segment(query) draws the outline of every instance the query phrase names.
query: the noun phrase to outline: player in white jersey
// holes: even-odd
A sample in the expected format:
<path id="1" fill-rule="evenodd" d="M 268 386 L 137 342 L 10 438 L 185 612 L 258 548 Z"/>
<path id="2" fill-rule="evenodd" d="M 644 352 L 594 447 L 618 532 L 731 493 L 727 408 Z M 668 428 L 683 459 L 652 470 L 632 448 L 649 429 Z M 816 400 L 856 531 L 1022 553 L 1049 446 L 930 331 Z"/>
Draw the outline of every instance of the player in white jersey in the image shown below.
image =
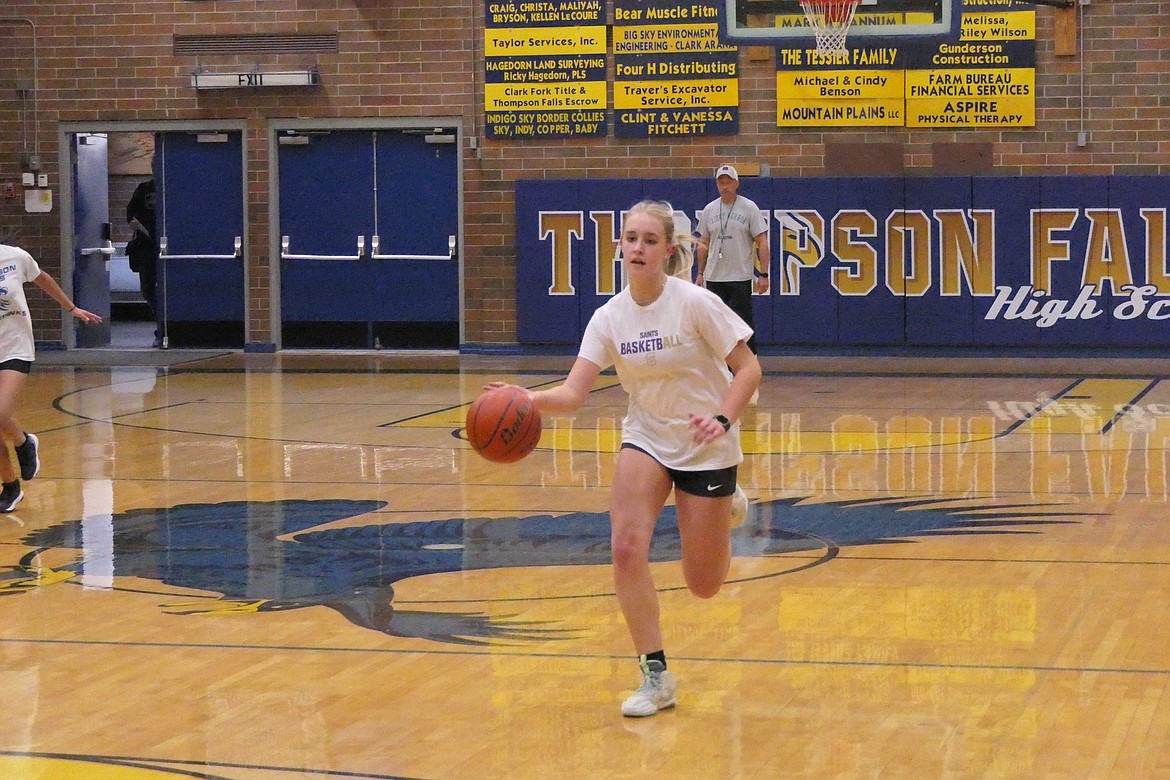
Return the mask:
<path id="1" fill-rule="evenodd" d="M 612 365 L 629 397 L 611 495 L 611 539 L 616 593 L 639 658 L 643 685 L 621 705 L 624 716 L 643 717 L 675 705 L 675 680 L 667 665 L 659 617 L 658 596 L 649 565 L 650 546 L 656 521 L 673 489 L 682 539 L 682 570 L 689 590 L 700 598 L 711 598 L 722 588 L 731 559 L 730 534 L 734 512 L 746 512 L 746 497 L 736 483 L 738 465 L 742 460 L 738 422 L 762 377 L 759 362 L 746 343 L 753 331 L 711 291 L 669 275 L 665 267 L 676 246 L 675 228 L 669 204 L 644 200 L 627 213 L 620 241 L 627 287 L 596 311 L 587 326 L 577 359 L 564 383 L 552 389 L 528 392 L 542 414 L 568 414 L 581 407 L 602 370 Z"/>
<path id="2" fill-rule="evenodd" d="M 76 318 L 87 324 L 101 322 L 101 317 L 76 306 L 52 277 L 40 269 L 33 257 L 26 250 L 0 243 L 0 436 L 14 447 L 20 472 L 18 477 L 6 447 L 0 446 L 0 512 L 11 512 L 23 498 L 20 480 L 31 480 L 40 470 L 37 436 L 25 432 L 15 416 L 18 397 L 30 371 L 35 355 L 33 330 L 23 286 L 26 282 L 33 282 Z"/>

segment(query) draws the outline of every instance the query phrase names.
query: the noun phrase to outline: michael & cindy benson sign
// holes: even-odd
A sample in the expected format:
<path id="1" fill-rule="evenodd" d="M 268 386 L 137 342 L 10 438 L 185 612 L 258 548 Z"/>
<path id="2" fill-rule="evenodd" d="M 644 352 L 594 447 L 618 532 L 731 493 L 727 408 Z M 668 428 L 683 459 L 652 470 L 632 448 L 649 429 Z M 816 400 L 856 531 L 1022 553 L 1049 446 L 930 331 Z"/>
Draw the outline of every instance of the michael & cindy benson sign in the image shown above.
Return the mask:
<path id="1" fill-rule="evenodd" d="M 741 178 L 740 194 L 755 201 L 770 221 L 771 291 L 755 300 L 756 327 L 761 346 L 1083 346 L 1087 347 L 1170 346 L 1170 270 L 1167 257 L 1167 212 L 1170 207 L 1170 179 L 1157 176 L 1099 177 Z M 620 289 L 621 272 L 616 250 L 624 211 L 643 197 L 668 200 L 693 223 L 706 203 L 718 196 L 712 179 L 543 180 L 516 183 L 518 338 L 522 344 L 576 345 L 592 312 Z"/>

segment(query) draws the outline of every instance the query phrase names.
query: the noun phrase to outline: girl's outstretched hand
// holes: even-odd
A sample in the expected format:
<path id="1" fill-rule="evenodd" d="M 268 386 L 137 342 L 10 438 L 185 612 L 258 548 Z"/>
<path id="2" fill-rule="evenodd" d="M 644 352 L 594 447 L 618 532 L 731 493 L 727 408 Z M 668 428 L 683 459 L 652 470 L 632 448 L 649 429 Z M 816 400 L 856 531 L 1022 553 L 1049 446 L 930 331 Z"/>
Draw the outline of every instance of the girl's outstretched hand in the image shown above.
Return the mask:
<path id="1" fill-rule="evenodd" d="M 98 324 L 102 322 L 101 316 L 87 310 L 78 307 L 73 309 L 70 313 L 73 316 L 79 319 L 85 324 Z"/>

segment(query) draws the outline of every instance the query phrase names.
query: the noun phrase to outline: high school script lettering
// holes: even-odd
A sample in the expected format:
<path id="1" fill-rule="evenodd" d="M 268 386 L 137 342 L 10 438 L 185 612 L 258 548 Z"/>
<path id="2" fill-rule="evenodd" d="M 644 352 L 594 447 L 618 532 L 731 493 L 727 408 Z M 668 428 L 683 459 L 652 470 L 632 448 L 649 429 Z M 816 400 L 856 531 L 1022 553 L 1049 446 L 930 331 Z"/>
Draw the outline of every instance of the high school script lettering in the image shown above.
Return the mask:
<path id="1" fill-rule="evenodd" d="M 1037 328 L 1049 328 L 1064 320 L 1090 320 L 1100 316 L 1107 311 L 1098 304 L 1094 286 L 1085 285 L 1074 300 L 1052 297 L 1030 286 L 996 288 L 996 296 L 984 318 L 988 320 L 1019 320 L 1032 321 Z M 1124 321 L 1145 318 L 1151 320 L 1170 320 L 1170 296 L 1160 295 L 1154 285 L 1123 285 L 1119 291 L 1126 299 L 1111 309 L 1112 319 Z"/>

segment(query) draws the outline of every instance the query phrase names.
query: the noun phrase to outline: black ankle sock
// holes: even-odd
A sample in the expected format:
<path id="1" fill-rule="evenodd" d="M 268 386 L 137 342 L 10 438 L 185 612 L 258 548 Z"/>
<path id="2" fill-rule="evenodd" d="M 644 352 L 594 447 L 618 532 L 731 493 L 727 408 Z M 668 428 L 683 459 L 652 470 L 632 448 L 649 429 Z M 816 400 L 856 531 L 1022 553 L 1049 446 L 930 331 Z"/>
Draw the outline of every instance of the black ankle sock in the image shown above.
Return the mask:
<path id="1" fill-rule="evenodd" d="M 655 652 L 646 654 L 642 657 L 647 661 L 652 660 L 656 660 L 662 663 L 664 670 L 667 665 L 665 654 L 663 650 L 660 650 Z"/>

